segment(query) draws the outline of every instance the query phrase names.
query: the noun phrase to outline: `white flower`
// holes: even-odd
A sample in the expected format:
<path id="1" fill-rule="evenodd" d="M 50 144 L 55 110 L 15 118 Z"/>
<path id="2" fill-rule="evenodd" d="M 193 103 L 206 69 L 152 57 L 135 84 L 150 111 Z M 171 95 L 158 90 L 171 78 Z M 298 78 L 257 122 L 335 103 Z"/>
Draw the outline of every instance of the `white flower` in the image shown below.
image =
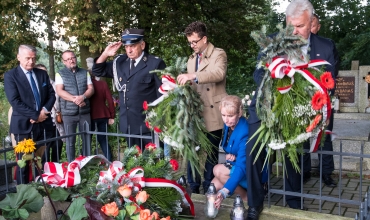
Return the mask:
<path id="1" fill-rule="evenodd" d="M 249 100 L 250 98 L 249 94 L 248 96 L 247 94 L 245 97 L 245 100 Z"/>
<path id="2" fill-rule="evenodd" d="M 242 103 L 244 106 L 245 102 L 245 99 L 242 99 Z"/>
<path id="3" fill-rule="evenodd" d="M 248 106 L 250 106 L 251 102 L 251 100 L 248 100 L 247 103 Z"/>
<path id="4" fill-rule="evenodd" d="M 286 142 L 279 143 L 277 142 L 272 142 L 269 144 L 267 145 L 274 150 L 277 150 L 282 149 L 286 147 Z"/>
<path id="5" fill-rule="evenodd" d="M 195 149 L 197 152 L 200 148 L 200 146 L 196 146 Z"/>
<path id="6" fill-rule="evenodd" d="M 254 96 L 255 95 L 255 91 L 252 91 L 252 96 Z"/>

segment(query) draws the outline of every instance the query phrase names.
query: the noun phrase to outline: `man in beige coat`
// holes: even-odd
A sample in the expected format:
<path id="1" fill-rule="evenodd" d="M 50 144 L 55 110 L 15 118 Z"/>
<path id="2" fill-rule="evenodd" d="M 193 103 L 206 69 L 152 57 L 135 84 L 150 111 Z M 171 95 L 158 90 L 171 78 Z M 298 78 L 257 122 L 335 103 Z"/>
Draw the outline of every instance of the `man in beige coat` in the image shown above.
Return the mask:
<path id="1" fill-rule="evenodd" d="M 205 193 L 214 177 L 213 172 L 213 168 L 218 162 L 218 147 L 222 134 L 223 122 L 219 108 L 220 102 L 223 97 L 227 95 L 225 87 L 226 83 L 227 57 L 224 50 L 216 47 L 208 41 L 207 34 L 207 29 L 205 24 L 197 21 L 190 24 L 188 26 L 184 31 L 189 45 L 195 52 L 189 57 L 187 65 L 187 73 L 179 75 L 177 78 L 178 84 L 183 85 L 189 81 L 195 83 L 196 88 L 204 104 L 203 115 L 207 130 L 209 131 L 208 137 L 213 146 L 213 151 L 207 158 L 205 165 L 203 188 Z M 188 181 L 193 193 L 199 193 L 201 178 L 199 173 L 195 173 L 195 181 L 193 178 L 189 164 L 188 163 L 187 174 Z"/>

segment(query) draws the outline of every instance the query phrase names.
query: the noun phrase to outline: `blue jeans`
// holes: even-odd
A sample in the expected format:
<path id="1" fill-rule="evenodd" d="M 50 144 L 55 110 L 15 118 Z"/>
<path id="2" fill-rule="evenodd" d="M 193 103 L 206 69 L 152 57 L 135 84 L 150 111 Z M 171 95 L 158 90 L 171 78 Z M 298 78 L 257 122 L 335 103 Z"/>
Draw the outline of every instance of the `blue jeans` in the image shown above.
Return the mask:
<path id="1" fill-rule="evenodd" d="M 111 147 L 109 145 L 108 141 L 108 137 L 105 135 L 97 135 L 97 139 L 101 148 L 103 152 L 105 157 L 110 161 L 112 161 Z M 98 132 L 107 132 L 108 118 L 101 118 L 99 119 L 94 119 L 92 120 L 91 129 L 93 131 L 95 131 L 95 124 Z"/>

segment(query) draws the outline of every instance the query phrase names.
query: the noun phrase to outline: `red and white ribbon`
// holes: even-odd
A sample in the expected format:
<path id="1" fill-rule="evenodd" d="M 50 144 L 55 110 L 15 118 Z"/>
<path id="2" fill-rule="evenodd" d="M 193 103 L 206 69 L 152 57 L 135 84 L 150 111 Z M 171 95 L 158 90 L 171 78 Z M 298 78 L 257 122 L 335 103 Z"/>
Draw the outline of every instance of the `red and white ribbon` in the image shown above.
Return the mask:
<path id="1" fill-rule="evenodd" d="M 172 90 L 177 87 L 179 86 L 176 84 L 176 80 L 169 75 L 163 75 L 162 78 L 162 84 L 159 88 L 158 91 L 163 95 L 151 103 L 147 105 L 150 106 L 155 106 L 164 100 L 168 95 L 167 96 L 168 91 Z"/>
<path id="2" fill-rule="evenodd" d="M 161 94 L 167 94 L 168 92 L 168 91 L 172 90 L 177 87 L 179 86 L 176 84 L 176 80 L 174 79 L 169 75 L 163 75 L 162 78 L 162 84 L 159 89 L 158 89 Z"/>
<path id="3" fill-rule="evenodd" d="M 294 82 L 294 75 L 296 72 L 299 73 L 308 81 L 320 91 L 327 97 L 327 103 L 323 106 L 322 110 L 323 112 L 323 116 L 322 120 L 325 121 L 330 118 L 331 112 L 331 104 L 330 99 L 328 93 L 326 89 L 319 80 L 315 78 L 307 68 L 311 68 L 316 66 L 325 65 L 329 65 L 331 64 L 324 60 L 312 60 L 308 63 L 297 65 L 292 65 L 290 61 L 285 58 L 281 57 L 276 57 L 278 58 L 274 58 L 272 63 L 266 65 L 271 73 L 271 77 L 275 79 L 281 79 L 285 76 L 291 77 L 291 84 L 287 86 L 277 88 L 281 94 L 287 93 L 291 89 Z M 310 147 L 310 152 L 316 152 L 319 146 L 322 134 L 321 128 L 318 133 L 314 135 L 313 140 Z"/>
<path id="4" fill-rule="evenodd" d="M 99 155 L 87 156 L 89 157 L 80 156 L 72 162 L 65 168 L 66 164 L 64 162 L 63 164 L 51 162 L 46 162 L 44 166 L 44 172 L 41 176 L 46 183 L 53 187 L 64 187 L 68 188 L 78 184 L 81 182 L 80 169 L 86 165 L 91 159 L 96 158 L 104 159 L 106 161 L 105 157 Z M 40 177 L 39 175 L 36 179 L 36 182 Z"/>

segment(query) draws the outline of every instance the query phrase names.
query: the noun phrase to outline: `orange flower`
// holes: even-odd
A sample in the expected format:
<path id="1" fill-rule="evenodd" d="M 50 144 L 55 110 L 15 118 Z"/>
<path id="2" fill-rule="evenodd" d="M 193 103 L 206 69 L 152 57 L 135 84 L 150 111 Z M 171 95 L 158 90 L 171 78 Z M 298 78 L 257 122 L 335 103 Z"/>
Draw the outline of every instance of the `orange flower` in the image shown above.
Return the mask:
<path id="1" fill-rule="evenodd" d="M 320 115 L 316 115 L 316 117 L 315 117 L 313 122 L 306 128 L 306 132 L 310 132 L 315 128 L 322 118 L 322 115 L 318 114 Z"/>
<path id="2" fill-rule="evenodd" d="M 151 216 L 150 217 L 151 220 L 159 220 L 159 214 L 157 212 L 153 212 Z"/>
<path id="3" fill-rule="evenodd" d="M 171 220 L 170 216 L 165 217 L 167 218 L 162 218 L 159 220 Z"/>
<path id="4" fill-rule="evenodd" d="M 333 89 L 334 87 L 334 79 L 332 77 L 331 72 L 324 72 L 320 77 L 321 83 L 323 84 L 325 88 L 329 89 Z"/>
<path id="5" fill-rule="evenodd" d="M 107 216 L 111 216 L 115 217 L 119 214 L 119 210 L 116 203 L 114 202 L 110 203 L 109 203 L 105 205 L 101 208 L 101 212 L 102 210 Z"/>
<path id="6" fill-rule="evenodd" d="M 312 107 L 314 110 L 319 110 L 325 105 L 327 101 L 327 97 L 322 92 L 318 91 L 313 95 L 313 96 L 311 101 Z"/>
<path id="7" fill-rule="evenodd" d="M 150 210 L 148 209 L 144 209 L 146 210 L 142 210 L 140 211 L 139 220 L 151 220 L 150 217 Z"/>
<path id="8" fill-rule="evenodd" d="M 155 144 L 150 142 L 151 143 L 149 143 L 144 147 L 150 151 L 152 151 L 156 149 L 156 145 Z"/>
<path id="9" fill-rule="evenodd" d="M 146 202 L 149 197 L 149 196 L 146 191 L 140 191 L 136 196 L 136 201 L 139 205 Z"/>
<path id="10" fill-rule="evenodd" d="M 148 105 L 147 101 L 144 101 L 143 103 L 143 107 L 144 111 L 147 111 L 148 109 Z"/>
<path id="11" fill-rule="evenodd" d="M 121 195 L 123 197 L 129 197 L 132 193 L 132 187 L 127 185 L 127 184 L 124 185 L 119 187 L 117 190 Z"/>

